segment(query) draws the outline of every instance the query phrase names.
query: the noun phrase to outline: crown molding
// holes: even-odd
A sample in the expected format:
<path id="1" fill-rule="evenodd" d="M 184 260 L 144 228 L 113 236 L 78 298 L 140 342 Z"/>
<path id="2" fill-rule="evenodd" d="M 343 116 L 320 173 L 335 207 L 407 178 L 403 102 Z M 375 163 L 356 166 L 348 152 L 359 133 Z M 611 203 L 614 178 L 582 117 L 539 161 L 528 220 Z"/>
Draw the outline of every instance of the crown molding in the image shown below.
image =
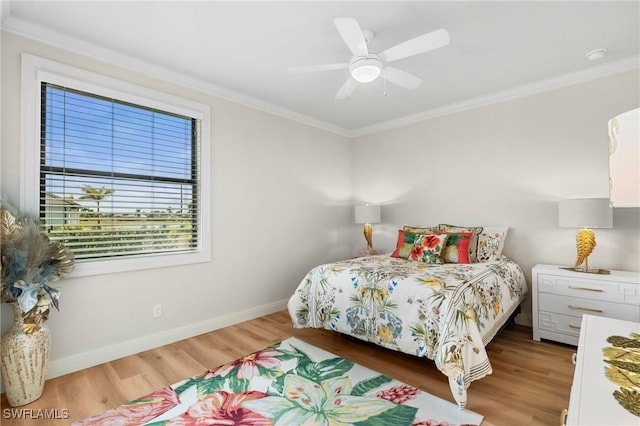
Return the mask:
<path id="1" fill-rule="evenodd" d="M 24 37 L 32 39 L 140 73 L 147 74 L 171 83 L 194 89 L 213 96 L 262 111 L 348 138 L 353 138 L 388 130 L 430 119 L 486 106 L 532 95 L 600 78 L 634 69 L 640 68 L 640 57 L 636 56 L 593 67 L 587 70 L 568 74 L 458 102 L 369 126 L 351 130 L 286 109 L 268 102 L 211 83 L 201 79 L 185 75 L 154 63 L 146 61 L 69 36 L 14 16 L 9 15 L 3 20 L 1 29 Z"/>
<path id="2" fill-rule="evenodd" d="M 296 112 L 273 104 L 211 83 L 199 78 L 188 76 L 151 62 L 146 61 L 73 37 L 14 16 L 9 16 L 2 22 L 1 29 L 5 31 L 79 54 L 102 62 L 106 62 L 138 73 L 143 73 L 166 81 L 170 83 L 197 90 L 206 94 L 246 106 L 346 137 L 351 137 L 351 132 L 343 128 Z"/>
<path id="3" fill-rule="evenodd" d="M 403 126 L 438 117 L 465 111 L 520 98 L 564 87 L 573 85 L 635 69 L 640 69 L 640 56 L 634 56 L 578 72 L 566 74 L 552 78 L 470 99 L 428 110 L 419 113 L 361 128 L 350 133 L 352 138 L 375 133 Z"/>

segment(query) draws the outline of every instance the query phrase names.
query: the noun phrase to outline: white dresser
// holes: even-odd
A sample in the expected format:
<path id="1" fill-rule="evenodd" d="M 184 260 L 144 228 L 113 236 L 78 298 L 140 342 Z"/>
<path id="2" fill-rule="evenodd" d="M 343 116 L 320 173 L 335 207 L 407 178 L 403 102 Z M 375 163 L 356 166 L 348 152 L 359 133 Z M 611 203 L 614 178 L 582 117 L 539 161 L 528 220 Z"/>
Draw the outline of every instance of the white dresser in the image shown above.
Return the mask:
<path id="1" fill-rule="evenodd" d="M 549 265 L 539 264 L 532 269 L 532 291 L 533 339 L 538 341 L 542 338 L 577 346 L 583 314 L 606 317 L 636 322 L 640 322 L 640 272 L 611 271 L 610 276 L 576 272 L 563 269 L 557 265 Z"/>
<path id="2" fill-rule="evenodd" d="M 612 382 L 605 373 L 607 368 L 614 371 L 620 367 L 607 362 L 605 360 L 623 361 L 633 365 L 636 358 L 633 349 L 625 348 L 615 342 L 606 340 L 613 336 L 619 336 L 618 340 L 627 338 L 631 339 L 632 333 L 640 334 L 640 323 L 624 321 L 613 319 L 588 315 L 584 315 L 579 340 L 577 359 L 566 422 L 566 426 L 640 426 L 640 418 L 631 411 L 623 407 L 613 394 L 618 392 L 618 398 L 625 399 L 619 395 L 629 390 L 624 389 L 618 384 Z M 619 369 L 624 373 L 627 369 Z M 640 408 L 635 404 L 635 410 Z"/>

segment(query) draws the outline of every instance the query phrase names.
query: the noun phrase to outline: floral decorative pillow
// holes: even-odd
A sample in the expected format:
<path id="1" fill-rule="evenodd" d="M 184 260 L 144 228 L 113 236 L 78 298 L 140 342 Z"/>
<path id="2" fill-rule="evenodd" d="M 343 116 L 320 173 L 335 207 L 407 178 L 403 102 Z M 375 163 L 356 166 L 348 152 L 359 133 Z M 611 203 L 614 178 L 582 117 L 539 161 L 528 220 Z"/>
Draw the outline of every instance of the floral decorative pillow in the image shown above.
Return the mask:
<path id="1" fill-rule="evenodd" d="M 398 230 L 398 235 L 396 247 L 394 251 L 391 255 L 391 257 L 408 259 L 410 253 L 413 247 L 415 241 L 418 234 L 402 230 Z"/>
<path id="2" fill-rule="evenodd" d="M 448 234 L 416 234 L 417 236 L 409 256 L 409 259 L 434 264 L 440 264 L 444 262 L 441 257 L 441 253 L 445 245 L 448 238 Z"/>
<path id="3" fill-rule="evenodd" d="M 473 234 L 470 239 L 468 247 L 468 254 L 470 263 L 474 263 L 478 262 L 477 257 L 478 239 L 478 235 L 483 232 L 483 227 L 473 227 L 461 226 L 445 224 L 439 224 L 439 229 L 444 232 L 451 233 L 468 232 L 472 232 Z"/>
<path id="4" fill-rule="evenodd" d="M 438 226 L 426 227 L 417 227 L 408 225 L 404 225 L 402 229 L 405 231 L 421 234 L 431 234 L 439 232 L 440 230 Z"/>
<path id="5" fill-rule="evenodd" d="M 468 249 L 468 248 L 473 232 L 462 232 L 460 233 L 448 233 L 448 237 L 444 249 L 441 254 L 442 259 L 444 263 L 453 263 L 466 264 L 470 263 Z"/>
<path id="6" fill-rule="evenodd" d="M 477 254 L 478 262 L 485 262 L 497 260 L 501 257 L 509 227 L 503 228 L 485 228 L 483 232 L 478 237 L 479 240 Z"/>
<path id="7" fill-rule="evenodd" d="M 399 230 L 397 243 L 395 251 L 390 255 L 393 257 L 421 261 L 429 263 L 443 263 L 440 254 L 446 242 L 447 234 L 420 234 L 403 230 Z"/>

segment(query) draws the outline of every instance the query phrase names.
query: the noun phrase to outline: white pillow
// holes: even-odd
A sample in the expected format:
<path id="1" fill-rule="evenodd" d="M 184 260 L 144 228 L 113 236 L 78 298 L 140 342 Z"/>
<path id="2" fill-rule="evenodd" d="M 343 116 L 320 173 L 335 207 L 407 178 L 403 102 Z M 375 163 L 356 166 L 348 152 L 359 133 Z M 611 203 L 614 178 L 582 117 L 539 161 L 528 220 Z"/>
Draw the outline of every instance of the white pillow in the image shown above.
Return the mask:
<path id="1" fill-rule="evenodd" d="M 485 262 L 494 261 L 500 259 L 501 257 L 508 231 L 508 227 L 485 227 L 478 237 L 478 241 L 477 256 L 478 262 Z"/>

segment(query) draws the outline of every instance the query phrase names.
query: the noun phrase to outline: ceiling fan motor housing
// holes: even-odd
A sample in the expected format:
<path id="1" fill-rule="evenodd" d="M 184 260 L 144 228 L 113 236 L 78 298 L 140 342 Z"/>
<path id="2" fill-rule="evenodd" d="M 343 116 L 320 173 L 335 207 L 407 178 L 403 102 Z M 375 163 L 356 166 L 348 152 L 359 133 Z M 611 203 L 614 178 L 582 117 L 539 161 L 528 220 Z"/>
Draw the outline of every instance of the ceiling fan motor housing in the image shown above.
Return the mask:
<path id="1" fill-rule="evenodd" d="M 383 63 L 380 57 L 374 53 L 369 53 L 369 55 L 365 57 L 354 57 L 350 63 L 349 68 L 350 75 L 357 81 L 361 83 L 367 83 L 373 81 L 379 77 L 382 72 L 383 67 Z"/>

